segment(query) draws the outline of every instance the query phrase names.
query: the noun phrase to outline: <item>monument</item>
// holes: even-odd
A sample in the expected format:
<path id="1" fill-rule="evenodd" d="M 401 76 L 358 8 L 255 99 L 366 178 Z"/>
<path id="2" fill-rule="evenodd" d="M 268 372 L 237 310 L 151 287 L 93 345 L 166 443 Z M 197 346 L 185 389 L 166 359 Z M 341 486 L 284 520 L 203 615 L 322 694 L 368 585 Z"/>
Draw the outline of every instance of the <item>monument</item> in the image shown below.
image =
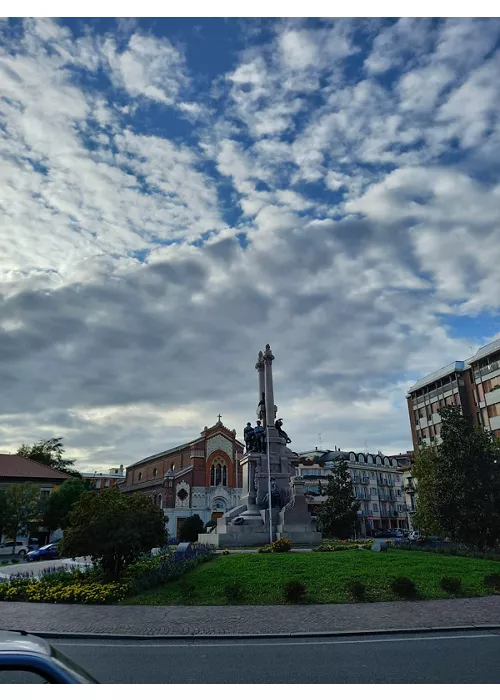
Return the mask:
<path id="1" fill-rule="evenodd" d="M 290 539 L 293 545 L 318 545 L 321 541 L 321 534 L 317 530 L 308 510 L 304 492 L 304 479 L 294 476 L 299 456 L 287 446 L 291 441 L 283 427 L 283 420 L 277 417 L 277 407 L 274 402 L 272 364 L 275 359 L 268 343 L 264 352 L 260 351 L 255 367 L 258 373 L 258 394 L 257 419 L 255 428 L 248 422 L 244 430 L 246 451 L 241 460 L 243 476 L 241 504 L 218 519 L 216 528 L 212 532 L 199 535 L 200 542 L 217 546 L 263 545 L 282 537 Z"/>

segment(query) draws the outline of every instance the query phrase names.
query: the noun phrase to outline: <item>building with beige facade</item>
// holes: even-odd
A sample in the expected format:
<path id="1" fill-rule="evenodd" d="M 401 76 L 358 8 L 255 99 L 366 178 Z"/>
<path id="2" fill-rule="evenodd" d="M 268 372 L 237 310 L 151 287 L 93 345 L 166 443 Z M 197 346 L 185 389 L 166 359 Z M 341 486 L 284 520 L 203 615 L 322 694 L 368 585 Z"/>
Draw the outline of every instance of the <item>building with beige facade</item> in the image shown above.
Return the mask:
<path id="1" fill-rule="evenodd" d="M 364 535 L 375 529 L 407 529 L 406 499 L 403 487 L 403 478 L 397 458 L 386 456 L 380 453 L 376 454 L 357 453 L 337 450 L 331 451 L 316 451 L 300 453 L 297 475 L 303 477 L 305 482 L 305 492 L 310 511 L 314 514 L 318 508 L 326 499 L 324 493 L 329 472 L 335 459 L 343 459 L 348 462 L 354 493 L 361 505 L 358 513 L 360 534 Z"/>

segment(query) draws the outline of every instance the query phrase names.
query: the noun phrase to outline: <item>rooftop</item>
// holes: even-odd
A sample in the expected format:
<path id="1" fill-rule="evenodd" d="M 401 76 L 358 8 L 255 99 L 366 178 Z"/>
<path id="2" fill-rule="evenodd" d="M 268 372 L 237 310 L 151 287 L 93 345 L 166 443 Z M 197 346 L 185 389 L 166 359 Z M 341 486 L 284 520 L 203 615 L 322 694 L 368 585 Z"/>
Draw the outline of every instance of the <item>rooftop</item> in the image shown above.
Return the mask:
<path id="1" fill-rule="evenodd" d="M 468 363 L 471 364 L 491 354 L 500 350 L 500 338 L 499 338 L 484 346 L 477 351 L 475 355 L 467 360 Z"/>
<path id="2" fill-rule="evenodd" d="M 46 466 L 28 458 L 15 454 L 0 454 L 0 479 L 5 478 L 43 479 L 48 480 L 61 480 L 69 478 L 67 474 Z"/>
<path id="3" fill-rule="evenodd" d="M 455 361 L 432 373 L 425 376 L 410 387 L 409 392 L 410 394 L 417 390 L 442 378 L 454 372 L 461 372 L 468 369 L 468 363 L 464 361 Z"/>

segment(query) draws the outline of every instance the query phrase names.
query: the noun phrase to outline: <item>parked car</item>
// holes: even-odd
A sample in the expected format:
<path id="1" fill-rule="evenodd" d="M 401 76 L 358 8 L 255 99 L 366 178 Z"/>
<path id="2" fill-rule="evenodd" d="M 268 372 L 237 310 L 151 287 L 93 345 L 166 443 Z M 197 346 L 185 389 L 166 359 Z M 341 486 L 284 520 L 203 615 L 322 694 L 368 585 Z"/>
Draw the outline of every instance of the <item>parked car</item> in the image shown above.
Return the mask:
<path id="1" fill-rule="evenodd" d="M 15 542 L 11 541 L 0 544 L 0 555 L 9 555 L 26 556 L 28 549 L 28 545 L 20 540 Z M 14 552 L 13 549 L 13 544 L 14 546 Z"/>
<path id="2" fill-rule="evenodd" d="M 403 530 L 399 529 L 394 529 L 389 532 L 391 532 L 393 537 L 399 538 L 403 538 L 404 537 L 404 533 Z"/>
<path id="3" fill-rule="evenodd" d="M 410 532 L 408 538 L 413 541 L 415 541 L 421 538 L 422 536 L 420 532 L 421 531 L 415 530 L 411 532 Z"/>
<path id="4" fill-rule="evenodd" d="M 51 543 L 40 548 L 36 550 L 30 551 L 26 556 L 27 560 L 32 562 L 36 561 L 56 559 L 61 558 L 57 548 L 57 543 Z"/>
<path id="5" fill-rule="evenodd" d="M 95 684 L 99 682 L 84 670 L 43 639 L 24 632 L 0 631 L 0 682 L 15 684 L 39 683 L 62 684 Z"/>

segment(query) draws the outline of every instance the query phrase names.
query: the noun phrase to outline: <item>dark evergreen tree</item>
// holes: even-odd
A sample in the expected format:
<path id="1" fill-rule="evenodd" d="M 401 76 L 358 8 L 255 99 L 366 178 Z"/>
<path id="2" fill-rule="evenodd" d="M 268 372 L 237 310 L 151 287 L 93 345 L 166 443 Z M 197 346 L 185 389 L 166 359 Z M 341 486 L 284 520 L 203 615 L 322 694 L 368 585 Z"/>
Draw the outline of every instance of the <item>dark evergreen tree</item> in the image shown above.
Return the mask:
<path id="1" fill-rule="evenodd" d="M 326 492 L 327 500 L 318 508 L 318 527 L 325 537 L 333 537 L 348 538 L 353 532 L 357 518 L 357 512 L 360 505 L 354 494 L 347 462 L 342 459 L 336 459 L 327 478 Z"/>

